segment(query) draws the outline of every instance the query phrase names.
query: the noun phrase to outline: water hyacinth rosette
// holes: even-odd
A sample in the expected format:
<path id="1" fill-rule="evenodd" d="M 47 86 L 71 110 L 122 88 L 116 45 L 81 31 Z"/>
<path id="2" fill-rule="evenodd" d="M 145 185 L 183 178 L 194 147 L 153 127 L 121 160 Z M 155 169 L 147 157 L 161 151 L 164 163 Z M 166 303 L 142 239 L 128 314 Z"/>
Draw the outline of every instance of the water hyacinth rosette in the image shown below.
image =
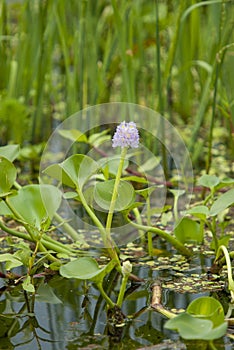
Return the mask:
<path id="1" fill-rule="evenodd" d="M 139 147 L 139 135 L 138 131 L 134 122 L 130 122 L 128 123 L 124 121 L 119 125 L 118 125 L 115 133 L 112 140 L 112 145 L 114 148 L 119 146 L 122 148 L 126 147 L 137 148 Z"/>

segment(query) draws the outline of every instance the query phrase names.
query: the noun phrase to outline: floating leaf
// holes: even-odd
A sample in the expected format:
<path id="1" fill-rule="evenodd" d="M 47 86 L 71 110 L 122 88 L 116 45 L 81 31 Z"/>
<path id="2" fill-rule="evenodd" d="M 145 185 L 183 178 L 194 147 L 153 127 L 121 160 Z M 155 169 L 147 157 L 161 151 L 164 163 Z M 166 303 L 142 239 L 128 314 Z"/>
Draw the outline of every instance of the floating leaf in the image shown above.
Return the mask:
<path id="1" fill-rule="evenodd" d="M 234 188 L 226 192 L 221 195 L 213 204 L 210 209 L 210 215 L 213 216 L 217 215 L 218 214 L 230 206 L 234 204 Z"/>
<path id="2" fill-rule="evenodd" d="M 211 189 L 212 189 L 220 183 L 220 179 L 214 175 L 210 175 L 206 174 L 202 176 L 198 179 L 198 184 L 202 186 L 207 187 Z"/>
<path id="3" fill-rule="evenodd" d="M 110 180 L 103 182 L 98 183 L 95 187 L 94 192 L 94 198 L 96 202 L 101 208 L 105 210 L 109 210 L 115 183 L 115 179 L 111 180 Z M 118 188 L 118 194 L 117 198 L 115 202 L 115 210 L 117 211 L 121 211 L 129 207 L 133 202 L 135 198 L 135 192 L 133 186 L 129 183 L 124 181 L 120 181 Z"/>
<path id="4" fill-rule="evenodd" d="M 193 316 L 185 312 L 185 313 L 180 314 L 173 318 L 169 320 L 165 323 L 165 328 L 172 330 L 177 330 L 182 338 L 190 340 L 200 339 L 201 340 L 212 340 L 220 338 L 226 334 L 227 327 L 227 323 L 223 322 L 220 326 L 213 328 L 213 322 L 209 320 L 205 319 L 201 319 Z"/>
<path id="5" fill-rule="evenodd" d="M 89 257 L 83 257 L 72 261 L 60 267 L 60 272 L 61 276 L 68 278 L 74 278 L 84 280 L 93 280 L 97 282 L 102 280 L 106 274 L 110 272 L 116 264 L 117 263 L 113 260 L 107 265 L 101 268 L 100 269 L 97 263 L 93 258 Z"/>

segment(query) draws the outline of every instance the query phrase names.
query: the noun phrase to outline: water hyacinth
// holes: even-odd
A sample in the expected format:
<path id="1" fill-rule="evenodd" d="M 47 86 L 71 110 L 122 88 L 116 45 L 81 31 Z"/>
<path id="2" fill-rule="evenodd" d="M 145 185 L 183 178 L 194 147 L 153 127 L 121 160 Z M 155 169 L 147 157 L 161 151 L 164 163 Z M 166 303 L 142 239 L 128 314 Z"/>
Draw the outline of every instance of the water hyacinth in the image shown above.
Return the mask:
<path id="1" fill-rule="evenodd" d="M 115 133 L 112 140 L 112 145 L 114 148 L 119 146 L 122 148 L 126 147 L 137 148 L 139 147 L 139 135 L 138 131 L 134 122 L 130 122 L 128 123 L 124 121 L 119 125 L 118 125 Z"/>

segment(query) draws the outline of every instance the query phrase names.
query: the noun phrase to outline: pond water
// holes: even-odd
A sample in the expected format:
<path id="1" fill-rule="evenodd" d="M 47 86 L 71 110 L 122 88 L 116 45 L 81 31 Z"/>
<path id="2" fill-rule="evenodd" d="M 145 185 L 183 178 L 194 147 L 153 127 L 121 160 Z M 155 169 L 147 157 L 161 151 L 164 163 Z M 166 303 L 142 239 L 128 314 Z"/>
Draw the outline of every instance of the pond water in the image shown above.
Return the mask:
<path id="1" fill-rule="evenodd" d="M 132 316 L 123 326 L 118 328 L 107 326 L 107 320 L 106 305 L 95 286 L 89 282 L 85 284 L 81 281 L 64 279 L 56 275 L 46 281 L 39 276 L 38 280 L 50 293 L 41 294 L 40 299 L 36 299 L 31 315 L 27 312 L 33 304 L 33 300 L 26 298 L 20 286 L 12 287 L 1 281 L 2 291 L 0 301 L 1 316 L 0 321 L 4 324 L 4 316 L 10 316 L 12 332 L 10 338 L 0 338 L 0 349 L 13 349 L 24 350 L 31 349 L 54 350 L 68 349 L 72 350 L 79 349 L 127 349 L 145 349 L 149 350 L 164 349 L 206 349 L 206 345 L 202 342 L 184 342 L 177 333 L 164 329 L 165 317 L 150 308 L 151 294 L 151 285 L 156 280 L 161 282 L 162 288 L 162 302 L 165 307 L 171 310 L 184 310 L 192 300 L 200 296 L 211 295 L 219 299 L 227 313 L 229 298 L 222 278 L 212 281 L 207 278 L 207 267 L 211 266 L 212 259 L 199 254 L 193 258 L 190 264 L 182 257 L 178 255 L 158 257 L 151 260 L 140 258 L 134 267 L 133 273 L 144 280 L 144 282 L 133 282 L 129 284 L 122 310 L 125 315 Z M 120 285 L 119 275 L 113 271 L 105 282 L 105 289 L 114 301 Z M 226 336 L 215 342 L 216 349 L 232 349 L 234 345 L 233 340 Z"/>

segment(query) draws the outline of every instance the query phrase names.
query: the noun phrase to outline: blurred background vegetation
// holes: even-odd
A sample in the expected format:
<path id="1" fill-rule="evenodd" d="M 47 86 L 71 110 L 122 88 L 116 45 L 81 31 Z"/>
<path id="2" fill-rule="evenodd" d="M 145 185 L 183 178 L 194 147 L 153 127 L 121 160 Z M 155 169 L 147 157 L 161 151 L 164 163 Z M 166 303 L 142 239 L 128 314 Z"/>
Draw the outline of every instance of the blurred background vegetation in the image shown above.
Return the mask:
<path id="1" fill-rule="evenodd" d="M 56 0 L 0 0 L 0 144 L 19 143 L 23 147 L 40 144 L 47 140 L 56 125 L 70 115 L 88 106 L 109 102 L 131 102 L 146 106 L 160 112 L 180 130 L 190 151 L 195 168 L 209 173 L 212 159 L 216 173 L 220 169 L 230 175 L 234 153 L 234 81 L 233 77 L 234 63 L 234 2 L 218 0 L 205 1 L 185 0 Z"/>

